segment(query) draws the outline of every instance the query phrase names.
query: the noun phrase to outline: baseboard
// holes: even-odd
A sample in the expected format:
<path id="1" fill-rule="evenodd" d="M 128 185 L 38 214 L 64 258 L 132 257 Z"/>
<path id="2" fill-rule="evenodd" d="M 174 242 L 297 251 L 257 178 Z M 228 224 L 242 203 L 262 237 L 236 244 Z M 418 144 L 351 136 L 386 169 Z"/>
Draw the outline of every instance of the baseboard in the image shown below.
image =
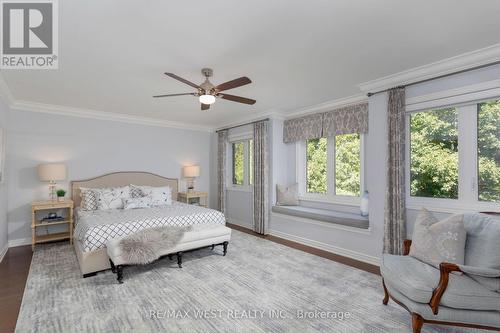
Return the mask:
<path id="1" fill-rule="evenodd" d="M 22 238 L 18 239 L 8 240 L 8 247 L 14 247 L 27 245 L 31 245 L 32 241 L 32 239 L 30 238 Z"/>
<path id="2" fill-rule="evenodd" d="M 245 228 L 252 229 L 253 225 L 241 220 L 236 219 L 227 217 L 228 223 L 229 223 L 240 226 Z"/>
<path id="3" fill-rule="evenodd" d="M 9 247 L 7 243 L 6 245 L 0 252 L 0 263 L 1 263 L 4 257 L 7 252 Z"/>
<path id="4" fill-rule="evenodd" d="M 338 255 L 346 257 L 376 266 L 380 266 L 380 258 L 355 251 L 331 245 L 299 236 L 293 235 L 279 231 L 275 230 L 269 230 L 270 235 L 274 236 L 298 243 L 312 247 L 332 253 Z"/>

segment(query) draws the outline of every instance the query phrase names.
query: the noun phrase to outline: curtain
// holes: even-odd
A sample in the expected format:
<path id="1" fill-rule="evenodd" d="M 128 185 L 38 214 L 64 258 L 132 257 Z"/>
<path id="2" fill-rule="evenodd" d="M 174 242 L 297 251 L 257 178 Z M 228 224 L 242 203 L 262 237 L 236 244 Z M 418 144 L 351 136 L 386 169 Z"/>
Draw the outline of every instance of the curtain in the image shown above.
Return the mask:
<path id="1" fill-rule="evenodd" d="M 254 123 L 253 134 L 253 180 L 254 184 L 253 197 L 253 207 L 254 231 L 260 234 L 267 234 L 268 230 L 269 216 L 269 195 L 268 180 L 269 174 L 268 147 L 268 121 L 262 121 Z"/>
<path id="2" fill-rule="evenodd" d="M 283 143 L 290 143 L 309 139 L 313 139 L 322 137 L 322 114 L 314 114 L 306 116 L 303 117 L 290 119 L 284 121 L 283 130 Z"/>
<path id="3" fill-rule="evenodd" d="M 283 130 L 283 143 L 292 143 L 293 142 L 332 136 L 341 134 L 360 133 L 368 133 L 368 104 L 367 102 L 340 108 L 327 112 L 314 114 L 297 118 L 289 119 L 284 121 Z"/>
<path id="4" fill-rule="evenodd" d="M 359 104 L 343 107 L 323 114 L 323 122 L 322 126 L 323 130 L 322 133 L 323 137 L 330 137 L 337 135 L 356 133 L 368 133 L 368 102 Z"/>
<path id="5" fill-rule="evenodd" d="M 219 211 L 225 214 L 226 206 L 226 164 L 227 156 L 226 158 L 227 148 L 228 134 L 228 130 L 223 130 L 218 132 L 217 170 L 218 207 Z"/>
<path id="6" fill-rule="evenodd" d="M 406 237 L 405 195 L 405 88 L 397 88 L 389 90 L 388 95 L 388 145 L 387 178 L 385 208 L 384 229 L 384 252 L 391 254 L 402 254 L 403 242 Z"/>

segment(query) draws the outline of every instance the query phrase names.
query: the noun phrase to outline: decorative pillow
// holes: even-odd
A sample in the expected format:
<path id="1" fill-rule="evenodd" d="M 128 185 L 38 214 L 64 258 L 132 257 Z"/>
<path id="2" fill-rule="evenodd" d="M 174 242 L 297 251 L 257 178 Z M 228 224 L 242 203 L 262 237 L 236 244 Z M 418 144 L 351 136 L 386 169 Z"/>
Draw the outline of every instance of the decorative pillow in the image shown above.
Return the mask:
<path id="1" fill-rule="evenodd" d="M 98 208 L 98 193 L 99 189 L 84 188 L 80 188 L 80 192 L 81 202 L 80 207 L 82 210 L 89 211 L 97 210 Z"/>
<path id="2" fill-rule="evenodd" d="M 282 185 L 277 184 L 277 203 L 275 203 L 279 206 L 294 206 L 299 205 L 298 194 L 298 183 L 293 184 L 287 187 Z"/>
<path id="3" fill-rule="evenodd" d="M 159 206 L 172 205 L 172 193 L 171 195 L 172 190 L 169 186 L 163 187 L 140 186 L 143 195 L 151 198 L 151 206 L 155 207 Z"/>
<path id="4" fill-rule="evenodd" d="M 465 254 L 466 232 L 463 221 L 463 214 L 453 215 L 439 222 L 427 209 L 422 208 L 416 220 L 413 233 L 411 246 L 409 255 L 424 262 L 437 267 L 443 262 L 455 263 L 460 265 L 464 263 Z"/>
<path id="5" fill-rule="evenodd" d="M 106 188 L 102 189 L 97 193 L 99 193 L 98 198 L 98 209 L 100 210 L 119 209 L 123 208 L 123 199 L 127 199 L 130 198 L 130 189 L 129 185 L 124 187 L 112 188 Z"/>
<path id="6" fill-rule="evenodd" d="M 125 210 L 130 209 L 144 208 L 148 208 L 151 207 L 151 198 L 149 197 L 141 197 L 137 198 L 132 198 L 122 199 L 123 201 L 123 207 Z"/>
<path id="7" fill-rule="evenodd" d="M 144 195 L 142 191 L 140 186 L 132 185 L 131 183 L 130 188 L 130 194 L 131 198 L 139 198 L 144 197 Z"/>

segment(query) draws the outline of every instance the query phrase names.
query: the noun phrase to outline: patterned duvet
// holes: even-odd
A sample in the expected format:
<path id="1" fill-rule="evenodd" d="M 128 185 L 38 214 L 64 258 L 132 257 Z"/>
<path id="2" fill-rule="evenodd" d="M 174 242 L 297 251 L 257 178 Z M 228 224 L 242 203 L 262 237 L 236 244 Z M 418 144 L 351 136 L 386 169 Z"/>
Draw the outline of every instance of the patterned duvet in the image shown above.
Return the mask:
<path id="1" fill-rule="evenodd" d="M 137 231 L 153 227 L 169 225 L 172 226 L 184 226 L 198 224 L 225 224 L 225 217 L 221 212 L 206 208 L 182 203 L 174 201 L 172 205 L 163 207 L 123 210 L 124 209 L 108 210 L 85 211 L 78 209 L 76 211 L 76 219 L 75 238 L 81 242 L 84 251 L 93 251 L 105 247 L 107 242 L 111 239 L 133 233 Z"/>

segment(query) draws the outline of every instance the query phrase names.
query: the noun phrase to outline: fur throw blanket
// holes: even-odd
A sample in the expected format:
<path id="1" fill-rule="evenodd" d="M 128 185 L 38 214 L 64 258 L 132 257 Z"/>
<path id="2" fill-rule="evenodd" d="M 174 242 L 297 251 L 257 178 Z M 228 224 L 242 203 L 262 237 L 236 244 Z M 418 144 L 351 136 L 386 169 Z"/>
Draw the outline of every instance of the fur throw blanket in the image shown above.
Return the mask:
<path id="1" fill-rule="evenodd" d="M 176 246 L 184 235 L 184 233 L 191 230 L 193 226 L 183 227 L 162 226 L 143 230 L 125 237 L 120 240 L 119 245 L 121 251 L 128 264 L 147 264 L 153 262 L 161 256 L 167 253 L 166 250 L 170 249 Z"/>

